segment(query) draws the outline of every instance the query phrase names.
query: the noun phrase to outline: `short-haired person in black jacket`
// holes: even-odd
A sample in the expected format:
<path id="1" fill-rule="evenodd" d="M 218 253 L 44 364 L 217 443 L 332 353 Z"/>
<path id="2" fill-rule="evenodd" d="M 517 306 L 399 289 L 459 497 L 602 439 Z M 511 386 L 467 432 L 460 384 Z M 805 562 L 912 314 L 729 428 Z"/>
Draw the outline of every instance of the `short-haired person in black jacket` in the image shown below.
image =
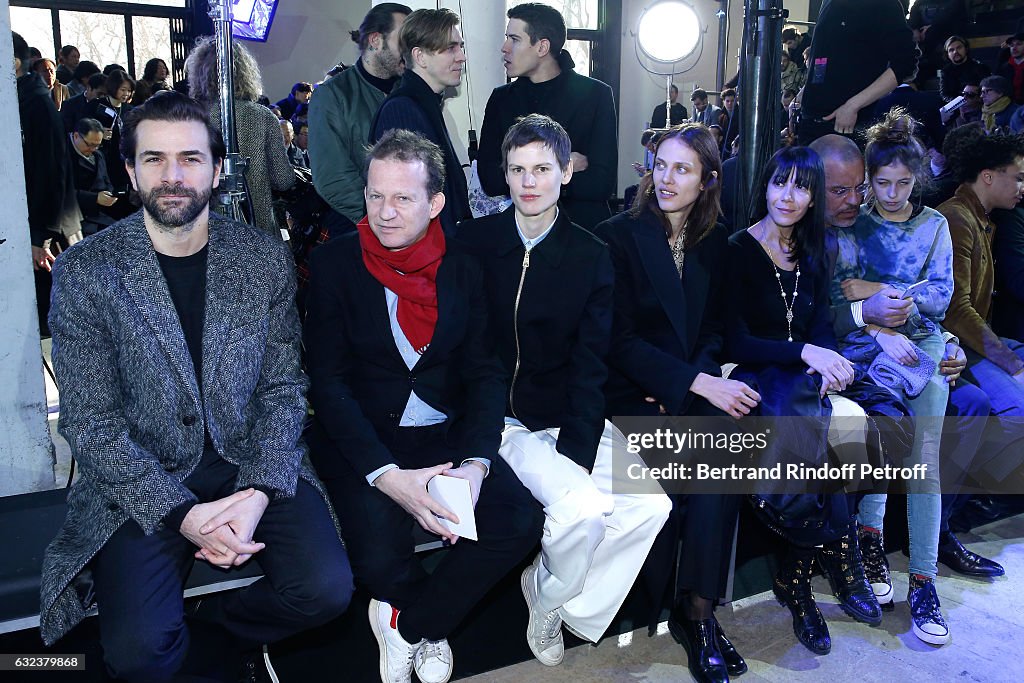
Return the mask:
<path id="1" fill-rule="evenodd" d="M 609 356 L 610 376 L 606 386 L 607 416 L 721 416 L 725 414 L 738 418 L 752 411 L 761 397 L 745 383 L 720 377 L 727 240 L 726 230 L 717 223 L 722 170 L 717 144 L 706 125 L 690 122 L 669 131 L 657 143 L 653 170 L 642 180 L 634 207 L 597 226 L 597 234 L 608 242 L 615 270 L 615 304 L 611 350 Z M 724 634 L 713 613 L 715 603 L 727 596 L 733 542 L 741 497 L 726 495 L 671 495 L 674 511 L 655 544 L 642 574 L 644 586 L 658 604 L 668 588 L 676 595 L 669 620 L 670 633 L 687 649 L 690 670 L 696 680 L 722 682 L 747 670 L 745 662 Z"/>
<path id="2" fill-rule="evenodd" d="M 313 251 L 305 330 L 311 404 L 316 417 L 309 441 L 313 462 L 335 506 L 356 579 L 371 593 L 370 623 L 380 649 L 380 669 L 383 683 L 408 683 L 414 667 L 421 683 L 444 683 L 452 673 L 452 654 L 446 639 L 487 591 L 534 548 L 541 535 L 543 512 L 498 453 L 505 402 L 504 374 L 487 335 L 488 312 L 479 262 L 443 233 L 438 217 L 444 202 L 444 161 L 437 145 L 407 130 L 386 133 L 369 154 L 366 169 L 366 215 L 355 232 L 338 237 Z M 439 517 L 455 521 L 454 515 L 426 493 L 427 481 L 439 473 L 469 481 L 479 541 L 457 538 Z M 416 524 L 454 544 L 429 576 L 415 556 L 413 530 Z"/>
<path id="3" fill-rule="evenodd" d="M 407 129 L 418 133 L 438 146 L 444 155 L 445 171 L 444 206 L 439 217 L 446 236 L 454 236 L 458 222 L 471 217 L 466 177 L 448 132 L 442 113 L 443 93 L 446 88 L 460 85 L 466 58 L 462 37 L 458 28 L 459 16 L 447 9 L 420 9 L 408 15 L 402 25 L 399 35 L 399 47 L 405 63 L 405 70 L 397 86 L 379 107 L 370 129 L 370 144 L 377 142 L 387 130 Z"/>
<path id="4" fill-rule="evenodd" d="M 958 35 L 952 35 L 945 41 L 944 48 L 948 63 L 939 70 L 940 88 L 940 94 L 943 100 L 947 102 L 961 95 L 964 85 L 969 84 L 976 84 L 991 74 L 991 69 L 970 56 L 970 49 L 967 39 Z"/>
<path id="5" fill-rule="evenodd" d="M 800 96 L 802 110 L 798 133 L 799 144 L 805 145 L 827 133 L 851 135 L 857 130 L 865 128 L 873 122 L 873 104 L 915 74 L 917 62 L 916 49 L 900 0 L 831 0 L 822 6 L 813 36 L 806 84 Z"/>
<path id="6" fill-rule="evenodd" d="M 73 177 L 78 204 L 83 216 L 81 224 L 84 236 L 91 235 L 113 223 L 115 219 L 104 213 L 104 209 L 115 204 L 119 200 L 113 193 L 113 187 L 109 178 L 104 154 L 99 149 L 103 140 L 103 125 L 94 119 L 84 118 L 76 122 L 74 132 L 67 136 L 67 152 Z"/>
<path id="7" fill-rule="evenodd" d="M 566 27 L 561 14 L 551 7 L 537 3 L 524 3 L 508 10 L 509 21 L 502 50 L 507 76 L 517 80 L 493 90 L 486 106 L 481 132 L 477 168 L 482 188 L 489 196 L 509 195 L 502 164 L 501 146 L 505 133 L 517 118 L 532 113 L 544 114 L 558 122 L 570 135 L 574 171 L 571 180 L 563 191 L 562 207 L 572 222 L 589 229 L 611 216 L 608 201 L 615 191 L 617 175 L 617 129 L 614 100 L 610 87 L 603 82 L 575 73 L 573 60 L 563 48 L 566 38 Z"/>
<path id="8" fill-rule="evenodd" d="M 630 457 L 621 433 L 606 419 L 602 388 L 608 373 L 605 361 L 611 336 L 614 272 L 606 244 L 572 222 L 557 205 L 561 188 L 571 180 L 570 141 L 565 129 L 548 117 L 533 113 L 511 126 L 501 146 L 513 206 L 501 213 L 462 224 L 459 235 L 482 260 L 492 330 L 510 383 L 500 455 L 546 510 L 542 552 L 522 575 L 522 587 L 530 612 L 526 640 L 539 662 L 551 667 L 561 662 L 564 650 L 561 628 L 563 620 L 572 632 L 594 643 L 603 636 L 631 587 L 671 507 L 656 485 L 652 493 L 613 493 L 613 443 L 621 446 L 615 457 Z"/>

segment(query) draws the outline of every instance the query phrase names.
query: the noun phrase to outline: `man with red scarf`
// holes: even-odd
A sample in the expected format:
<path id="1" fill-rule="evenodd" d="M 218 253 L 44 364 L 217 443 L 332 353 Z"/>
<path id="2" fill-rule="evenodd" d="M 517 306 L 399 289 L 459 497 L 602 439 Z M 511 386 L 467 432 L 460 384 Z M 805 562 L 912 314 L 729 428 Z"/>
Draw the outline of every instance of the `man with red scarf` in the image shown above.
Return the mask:
<path id="1" fill-rule="evenodd" d="M 314 463 L 335 505 L 356 578 L 372 595 L 368 617 L 380 649 L 380 672 L 383 683 L 408 682 L 413 668 L 423 683 L 447 682 L 452 672 L 452 654 L 446 638 L 491 586 L 528 554 L 539 540 L 544 514 L 498 453 L 503 424 L 505 388 L 502 369 L 487 337 L 487 307 L 480 267 L 472 257 L 445 239 L 438 217 L 444 205 L 445 165 L 440 147 L 413 132 L 394 129 L 385 133 L 367 155 L 365 196 L 368 214 L 353 233 L 326 244 L 313 253 L 305 340 L 315 420 L 309 440 Z M 439 519 L 456 517 L 427 495 L 426 482 L 440 473 L 470 481 L 479 541 L 459 540 Z M 414 556 L 414 523 L 454 545 L 429 576 Z"/>

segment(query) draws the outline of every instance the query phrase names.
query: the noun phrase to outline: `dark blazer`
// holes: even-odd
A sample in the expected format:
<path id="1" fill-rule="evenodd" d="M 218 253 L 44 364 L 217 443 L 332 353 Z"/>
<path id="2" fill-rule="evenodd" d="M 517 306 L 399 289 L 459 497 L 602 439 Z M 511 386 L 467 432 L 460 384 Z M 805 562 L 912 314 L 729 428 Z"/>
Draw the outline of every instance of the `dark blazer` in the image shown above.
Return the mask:
<path id="1" fill-rule="evenodd" d="M 611 351 L 609 355 L 610 375 L 606 388 L 607 415 L 640 415 L 657 413 L 657 404 L 646 403 L 645 397 L 653 396 L 672 415 L 684 414 L 694 397 L 688 390 L 698 373 L 720 376 L 719 355 L 724 340 L 721 316 L 727 237 L 724 227 L 719 225 L 685 255 L 683 278 L 679 278 L 668 247 L 663 227 L 651 212 L 636 219 L 626 211 L 599 225 L 595 232 L 609 244 L 615 271 L 615 305 Z"/>
<path id="2" fill-rule="evenodd" d="M 412 370 L 407 367 L 395 343 L 390 324 L 384 288 L 365 268 L 357 232 L 339 237 L 315 250 L 310 260 L 311 275 L 304 336 L 311 387 L 309 396 L 317 421 L 333 448 L 314 449 L 313 460 L 318 472 L 326 478 L 353 472 L 364 476 L 389 463 L 403 464 L 386 448 L 387 436 L 398 426 L 412 388 L 425 403 L 448 416 L 446 438 L 450 446 L 462 450 L 466 457 L 496 458 L 503 422 L 505 385 L 503 373 L 486 333 L 487 307 L 479 263 L 450 240 L 437 275 L 438 319 L 431 343 Z"/>
<path id="3" fill-rule="evenodd" d="M 997 210 L 992 212 L 992 218 L 996 225 L 993 243 L 993 255 L 995 262 L 995 293 L 993 299 L 993 313 L 992 326 L 994 331 L 1001 336 L 1019 341 L 1024 339 L 1024 207 L 1019 206 L 1012 210 Z"/>
<path id="4" fill-rule="evenodd" d="M 906 84 L 897 88 L 879 100 L 875 105 L 874 115 L 876 120 L 881 120 L 890 109 L 895 106 L 900 106 L 908 110 L 915 120 L 921 122 L 924 134 L 919 136 L 926 147 L 941 150 L 945 134 L 945 129 L 941 121 L 939 110 L 943 104 L 941 97 L 935 92 L 927 91 L 918 91 Z"/>
<path id="5" fill-rule="evenodd" d="M 69 133 L 73 132 L 77 121 L 83 118 L 83 113 L 87 102 L 84 93 L 72 97 L 63 103 L 59 112 L 64 124 L 65 131 Z"/>
<path id="6" fill-rule="evenodd" d="M 518 419 L 532 431 L 560 426 L 557 451 L 588 469 L 592 469 L 605 422 L 603 386 L 607 377 L 606 358 L 611 336 L 614 272 L 607 246 L 592 234 L 571 222 L 563 211 L 549 234 L 530 253 L 529 262 L 515 223 L 514 207 L 504 212 L 460 224 L 459 237 L 482 260 L 491 328 L 510 386 L 505 414 Z"/>

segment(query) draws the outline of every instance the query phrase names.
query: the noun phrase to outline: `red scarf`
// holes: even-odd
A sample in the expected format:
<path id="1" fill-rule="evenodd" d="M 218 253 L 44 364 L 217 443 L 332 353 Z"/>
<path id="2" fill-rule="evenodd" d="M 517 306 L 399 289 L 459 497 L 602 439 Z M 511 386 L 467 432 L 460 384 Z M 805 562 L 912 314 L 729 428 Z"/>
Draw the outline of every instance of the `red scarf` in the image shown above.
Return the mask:
<path id="1" fill-rule="evenodd" d="M 425 235 L 420 241 L 399 251 L 392 251 L 383 247 L 365 218 L 357 225 L 364 265 L 375 279 L 398 296 L 397 317 L 401 329 L 417 353 L 424 354 L 431 341 L 438 317 L 436 275 L 446 248 L 444 235 L 439 218 L 435 218 L 430 222 Z"/>

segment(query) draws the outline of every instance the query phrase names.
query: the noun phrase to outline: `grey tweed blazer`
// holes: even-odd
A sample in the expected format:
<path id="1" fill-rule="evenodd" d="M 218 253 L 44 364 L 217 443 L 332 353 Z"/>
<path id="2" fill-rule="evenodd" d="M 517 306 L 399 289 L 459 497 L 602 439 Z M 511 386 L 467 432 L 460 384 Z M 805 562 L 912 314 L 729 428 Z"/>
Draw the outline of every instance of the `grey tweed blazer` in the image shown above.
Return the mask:
<path id="1" fill-rule="evenodd" d="M 161 520 L 175 507 L 196 497 L 182 483 L 202 459 L 205 426 L 219 455 L 240 467 L 236 487 L 263 486 L 276 496 L 293 497 L 300 475 L 324 494 L 307 460 L 300 433 L 306 413 L 307 380 L 299 365 L 300 328 L 294 302 L 295 287 L 294 266 L 285 244 L 267 232 L 211 214 L 202 364 L 203 387 L 198 387 L 180 323 L 140 211 L 65 251 L 55 264 L 50 318 L 55 369 L 61 392 L 59 428 L 81 468 L 81 479 L 69 490 L 67 520 L 47 549 L 43 562 L 40 631 L 46 644 L 55 642 L 83 618 L 91 600 L 89 562 L 121 525 L 131 518 L 148 534 L 161 527 Z"/>

